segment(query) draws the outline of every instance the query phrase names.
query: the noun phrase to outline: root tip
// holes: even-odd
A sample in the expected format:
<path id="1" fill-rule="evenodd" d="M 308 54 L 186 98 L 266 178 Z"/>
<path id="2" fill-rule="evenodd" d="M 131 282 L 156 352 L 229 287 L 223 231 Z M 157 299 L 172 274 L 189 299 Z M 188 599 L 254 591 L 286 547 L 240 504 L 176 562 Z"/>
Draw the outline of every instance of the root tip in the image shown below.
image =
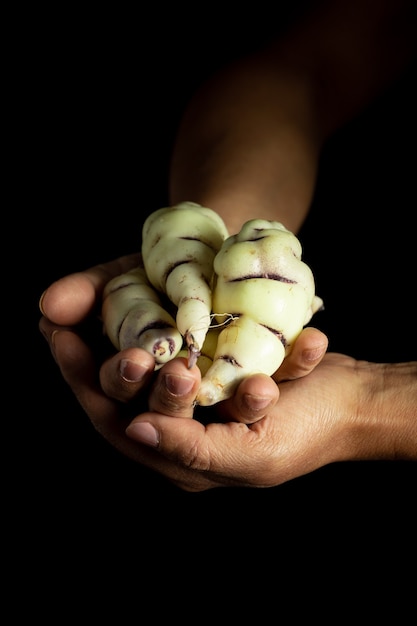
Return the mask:
<path id="1" fill-rule="evenodd" d="M 190 345 L 189 347 L 188 345 L 188 358 L 187 365 L 188 369 L 190 369 L 196 365 L 198 357 L 200 356 L 200 352 L 194 345 Z"/>
<path id="2" fill-rule="evenodd" d="M 187 333 L 185 337 L 185 342 L 187 346 L 188 352 L 188 361 L 187 363 L 188 369 L 191 369 L 197 362 L 198 357 L 200 356 L 201 352 L 198 345 L 195 341 L 193 336 L 191 333 Z"/>

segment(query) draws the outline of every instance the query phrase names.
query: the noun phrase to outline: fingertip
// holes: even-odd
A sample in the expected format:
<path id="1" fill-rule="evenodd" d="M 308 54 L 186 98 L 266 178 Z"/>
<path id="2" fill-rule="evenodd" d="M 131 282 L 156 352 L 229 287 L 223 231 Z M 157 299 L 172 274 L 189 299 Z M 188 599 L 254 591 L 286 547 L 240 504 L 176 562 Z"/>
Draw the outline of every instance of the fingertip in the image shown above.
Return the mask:
<path id="1" fill-rule="evenodd" d="M 170 395 L 180 397 L 188 395 L 195 387 L 195 381 L 194 377 L 190 376 L 184 376 L 179 374 L 173 373 L 166 373 L 163 378 L 165 387 Z"/>
<path id="2" fill-rule="evenodd" d="M 125 382 L 130 383 L 137 383 L 142 381 L 148 376 L 150 369 L 147 365 L 130 359 L 124 358 L 120 360 L 119 368 L 120 376 Z"/>
<path id="3" fill-rule="evenodd" d="M 45 311 L 43 304 L 43 301 L 47 290 L 44 290 L 39 299 L 38 305 L 40 310 L 41 314 L 47 317 Z"/>
<path id="4" fill-rule="evenodd" d="M 41 313 L 51 321 L 57 324 L 70 326 L 78 323 L 87 317 L 94 307 L 96 302 L 96 294 L 94 286 L 87 276 L 80 273 L 71 275 L 58 280 L 48 287 L 42 294 L 39 301 L 39 306 Z"/>
<path id="5" fill-rule="evenodd" d="M 305 328 L 305 346 L 302 350 L 302 357 L 306 363 L 315 363 L 322 359 L 327 350 L 329 343 L 328 337 L 322 331 L 315 328 Z"/>
<path id="6" fill-rule="evenodd" d="M 287 380 L 291 380 L 302 377 L 310 373 L 321 361 L 326 353 L 328 346 L 328 338 L 323 332 L 313 327 L 305 327 L 298 337 L 290 353 L 287 355 L 279 369 L 274 373 L 273 377 L 276 382 L 281 382 Z"/>
<path id="7" fill-rule="evenodd" d="M 327 343 L 326 345 L 322 343 L 313 347 L 310 347 L 302 351 L 302 359 L 308 364 L 313 364 L 321 360 L 325 353 L 327 349 Z"/>
<path id="8" fill-rule="evenodd" d="M 192 418 L 195 406 L 195 400 L 198 390 L 201 378 L 197 365 L 191 369 L 187 368 L 186 360 L 179 358 L 175 358 L 164 365 L 159 371 L 148 399 L 149 409 L 154 412 L 177 417 Z"/>
<path id="9" fill-rule="evenodd" d="M 307 364 L 312 364 L 318 362 L 324 355 L 328 347 L 328 337 L 321 331 L 313 327 L 306 327 L 301 332 L 296 342 L 293 350 L 294 354 L 298 353 L 302 360 Z"/>
<path id="10" fill-rule="evenodd" d="M 250 424 L 264 418 L 267 414 L 275 405 L 279 397 L 279 390 L 274 380 L 269 376 L 262 374 L 254 374 L 244 379 L 240 384 L 234 396 L 226 402 L 227 410 L 234 419 L 242 423 Z"/>
<path id="11" fill-rule="evenodd" d="M 132 439 L 138 442 L 151 447 L 156 448 L 159 446 L 159 440 L 160 442 L 159 434 L 155 427 L 149 422 L 132 422 L 125 430 L 127 436 Z"/>

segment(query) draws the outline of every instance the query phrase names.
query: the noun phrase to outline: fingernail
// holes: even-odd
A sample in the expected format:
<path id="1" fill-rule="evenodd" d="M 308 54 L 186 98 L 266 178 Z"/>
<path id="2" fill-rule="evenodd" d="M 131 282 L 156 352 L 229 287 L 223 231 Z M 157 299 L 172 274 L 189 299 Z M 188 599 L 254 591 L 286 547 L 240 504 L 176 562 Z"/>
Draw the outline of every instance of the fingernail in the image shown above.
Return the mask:
<path id="1" fill-rule="evenodd" d="M 244 394 L 243 399 L 246 405 L 250 410 L 259 411 L 265 409 L 270 403 L 270 398 L 266 397 L 249 394 Z"/>
<path id="2" fill-rule="evenodd" d="M 303 356 L 304 360 L 308 362 L 309 361 L 313 362 L 317 360 L 322 356 L 323 352 L 323 348 L 320 346 L 318 347 L 306 350 L 303 351 Z"/>
<path id="3" fill-rule="evenodd" d="M 152 424 L 145 422 L 130 424 L 126 429 L 126 433 L 130 438 L 134 439 L 139 442 L 152 447 L 158 447 L 159 443 L 159 434 Z"/>
<path id="4" fill-rule="evenodd" d="M 175 395 L 180 396 L 185 395 L 190 392 L 194 384 L 194 379 L 189 377 L 181 376 L 170 374 L 166 374 L 164 377 L 166 387 L 169 392 Z"/>
<path id="5" fill-rule="evenodd" d="M 46 289 L 42 294 L 39 300 L 39 304 L 38 305 L 41 313 L 45 316 L 45 313 L 43 307 L 43 303 L 44 297 L 46 293 Z"/>
<path id="6" fill-rule="evenodd" d="M 50 349 L 53 357 L 57 362 L 56 355 L 56 348 L 55 344 L 56 340 L 56 337 L 59 331 L 58 330 L 54 330 L 51 334 L 50 339 L 50 343 L 49 341 Z"/>
<path id="7" fill-rule="evenodd" d="M 148 369 L 141 364 L 127 359 L 122 359 L 120 363 L 120 373 L 122 378 L 127 382 L 140 382 L 148 372 Z"/>

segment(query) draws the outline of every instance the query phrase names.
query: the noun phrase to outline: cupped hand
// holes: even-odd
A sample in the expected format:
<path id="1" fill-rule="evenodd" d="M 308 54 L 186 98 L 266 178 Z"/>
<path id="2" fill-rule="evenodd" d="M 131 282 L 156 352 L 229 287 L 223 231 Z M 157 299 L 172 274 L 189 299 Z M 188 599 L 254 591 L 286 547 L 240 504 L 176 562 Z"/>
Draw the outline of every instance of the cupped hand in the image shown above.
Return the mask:
<path id="1" fill-rule="evenodd" d="M 225 484 L 244 484 L 251 481 L 240 466 L 239 456 L 247 457 L 246 441 L 249 432 L 256 432 L 254 423 L 259 422 L 259 435 L 275 414 L 282 382 L 302 378 L 311 373 L 323 359 L 327 348 L 327 337 L 315 328 L 307 328 L 302 331 L 290 354 L 273 377 L 257 375 L 244 380 L 233 397 L 213 407 L 196 410 L 195 399 L 200 379 L 200 373 L 197 367 L 188 370 L 185 360 L 178 358 L 168 363 L 157 372 L 153 371 L 153 358 L 143 350 L 131 348 L 104 358 L 97 373 L 97 354 L 93 346 L 79 334 L 77 327 L 95 314 L 99 325 L 98 313 L 104 286 L 111 278 L 136 266 L 140 261 L 140 255 L 131 255 L 64 277 L 51 285 L 42 296 L 40 306 L 43 316 L 40 321 L 40 329 L 46 338 L 64 377 L 95 427 L 107 440 L 124 454 L 164 475 L 171 481 L 188 490 L 202 490 Z M 208 436 L 210 455 L 219 462 L 213 471 L 207 472 L 207 467 L 212 467 L 211 462 L 195 459 L 196 465 L 205 468 L 202 473 L 190 463 L 190 437 L 193 449 L 202 436 L 202 443 Z M 138 424 L 156 419 L 159 429 L 159 450 L 150 447 L 148 438 L 139 443 Z M 236 465 L 222 468 L 222 455 L 227 449 L 222 438 L 226 434 L 230 444 L 227 455 L 236 460 Z M 171 444 L 184 461 L 183 465 L 172 457 Z M 259 451 L 261 459 L 263 443 L 259 442 L 256 447 Z M 172 428 L 178 441 L 172 438 Z M 260 486 L 264 482 L 259 474 Z"/>
<path id="2" fill-rule="evenodd" d="M 43 317 L 41 321 L 42 331 L 50 341 L 51 349 L 63 376 L 98 432 L 113 446 L 129 458 L 159 473 L 183 490 L 196 492 L 225 486 L 268 487 L 280 484 L 345 456 L 343 430 L 346 420 L 343 416 L 351 413 L 353 383 L 355 376 L 354 360 L 347 357 L 328 353 L 308 376 L 280 383 L 279 388 L 273 380 L 265 376 L 253 376 L 242 383 L 233 397 L 218 406 L 201 408 L 205 415 L 190 420 L 195 410 L 194 401 L 199 380 L 198 367 L 188 370 L 184 359 L 175 359 L 153 374 L 152 387 L 147 406 L 140 407 L 133 401 L 127 404 L 111 399 L 102 389 L 98 381 L 95 354 L 75 331 L 57 327 Z M 271 401 L 262 411 L 263 417 L 252 424 L 235 419 L 251 396 L 257 398 L 262 387 L 264 396 L 270 394 Z"/>
<path id="3" fill-rule="evenodd" d="M 88 316 L 97 311 L 101 308 L 102 294 L 105 286 L 110 279 L 136 267 L 141 263 L 141 255 L 137 253 L 121 257 L 106 263 L 100 264 L 79 272 L 71 274 L 59 279 L 50 285 L 43 293 L 40 298 L 39 307 L 44 316 L 56 324 L 63 326 L 73 326 L 85 321 Z"/>
<path id="4" fill-rule="evenodd" d="M 104 287 L 110 279 L 141 264 L 141 254 L 130 254 L 64 277 L 54 282 L 41 296 L 39 305 L 45 319 L 41 319 L 40 328 L 50 343 L 53 330 L 65 327 L 77 327 L 90 318 L 95 316 L 97 324 L 101 329 L 100 310 Z M 154 367 L 153 357 L 142 349 L 132 348 L 116 353 L 110 351 L 110 344 L 103 335 L 102 340 L 107 347 L 108 358 L 103 359 L 99 374 L 103 391 L 112 399 L 127 403 L 136 398 L 151 381 Z M 277 382 L 297 378 L 308 374 L 321 361 L 328 347 L 327 337 L 320 331 L 311 327 L 303 329 L 295 344 L 291 353 L 283 362 L 273 378 Z M 222 410 L 230 413 L 233 419 L 250 423 L 263 417 L 266 409 L 271 407 L 278 399 L 278 392 L 268 376 L 258 376 L 251 384 L 251 393 L 247 394 L 245 390 L 248 383 L 244 381 L 240 392 L 236 397 L 234 403 L 221 403 Z M 195 367 L 192 375 L 199 376 L 199 371 Z"/>
<path id="5" fill-rule="evenodd" d="M 357 380 L 356 361 L 344 355 L 327 353 L 317 367 L 307 376 L 279 384 L 279 402 L 272 403 L 262 418 L 251 424 L 232 420 L 216 419 L 216 407 L 203 408 L 210 411 L 212 420 L 203 423 L 196 419 L 188 419 L 191 408 L 189 401 L 183 405 L 184 415 L 175 419 L 160 412 L 161 406 L 157 401 L 151 408 L 156 410 L 145 412 L 135 417 L 126 429 L 126 434 L 133 440 L 160 453 L 160 466 L 155 468 L 180 487 L 188 491 L 201 491 L 216 487 L 234 486 L 243 487 L 273 487 L 313 471 L 330 463 L 354 458 L 356 448 L 349 435 L 353 430 L 351 416 L 355 414 L 355 395 L 352 391 Z M 231 413 L 242 400 L 242 384 L 235 396 L 227 401 Z M 256 375 L 245 381 L 246 393 L 253 393 L 260 381 Z M 219 418 L 225 418 L 225 410 L 217 406 Z"/>

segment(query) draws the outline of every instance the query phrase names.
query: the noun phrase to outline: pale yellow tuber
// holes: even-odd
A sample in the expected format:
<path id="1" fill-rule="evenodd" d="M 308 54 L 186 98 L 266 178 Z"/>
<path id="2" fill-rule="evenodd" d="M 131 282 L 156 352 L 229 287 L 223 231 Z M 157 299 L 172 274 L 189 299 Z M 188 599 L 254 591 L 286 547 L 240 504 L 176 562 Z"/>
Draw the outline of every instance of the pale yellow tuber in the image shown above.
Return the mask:
<path id="1" fill-rule="evenodd" d="M 182 347 L 183 339 L 176 326 L 174 318 L 169 314 L 162 304 L 159 296 L 149 283 L 143 267 L 138 267 L 128 272 L 120 275 L 108 282 L 103 292 L 102 315 L 104 330 L 115 347 L 119 350 L 132 347 L 137 347 L 147 350 L 155 359 L 155 369 L 159 369 L 162 365 L 176 356 Z"/>
<path id="2" fill-rule="evenodd" d="M 248 375 L 259 372 L 271 375 L 277 370 L 302 329 L 310 320 L 314 313 L 323 307 L 323 300 L 315 295 L 315 283 L 311 268 L 301 260 L 302 249 L 298 238 L 278 222 L 256 219 L 245 223 L 239 233 L 226 239 L 214 260 L 216 280 L 213 292 L 213 311 L 219 323 L 223 322 L 225 314 L 233 318 L 220 332 L 212 365 L 203 377 L 196 402 L 203 406 L 212 405 L 231 396 L 239 383 Z"/>
<path id="3" fill-rule="evenodd" d="M 224 223 L 220 216 L 212 210 L 192 202 L 183 202 L 175 206 L 162 208 L 151 213 L 145 221 L 142 230 L 142 256 L 147 276 L 152 285 L 159 291 L 166 294 L 170 300 L 177 307 L 176 324 L 183 338 L 188 351 L 189 365 L 192 366 L 198 358 L 211 322 L 213 261 L 223 242 L 229 235 Z"/>

